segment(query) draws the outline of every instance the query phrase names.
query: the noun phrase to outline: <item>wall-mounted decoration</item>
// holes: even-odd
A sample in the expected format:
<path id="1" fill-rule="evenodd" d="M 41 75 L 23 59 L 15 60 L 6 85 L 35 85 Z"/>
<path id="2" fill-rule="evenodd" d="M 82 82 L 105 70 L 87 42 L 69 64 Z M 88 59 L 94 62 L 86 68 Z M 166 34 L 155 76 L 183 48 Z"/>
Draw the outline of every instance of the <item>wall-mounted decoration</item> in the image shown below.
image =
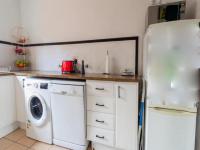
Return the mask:
<path id="1" fill-rule="evenodd" d="M 15 60 L 13 70 L 29 70 L 30 68 L 30 64 L 27 58 L 28 50 L 26 46 L 27 43 L 28 45 L 29 38 L 28 34 L 23 27 L 17 27 L 13 30 L 13 34 L 12 36 L 15 40 L 17 45 L 16 46 L 14 50 L 15 50 L 16 56 L 16 62 Z"/>

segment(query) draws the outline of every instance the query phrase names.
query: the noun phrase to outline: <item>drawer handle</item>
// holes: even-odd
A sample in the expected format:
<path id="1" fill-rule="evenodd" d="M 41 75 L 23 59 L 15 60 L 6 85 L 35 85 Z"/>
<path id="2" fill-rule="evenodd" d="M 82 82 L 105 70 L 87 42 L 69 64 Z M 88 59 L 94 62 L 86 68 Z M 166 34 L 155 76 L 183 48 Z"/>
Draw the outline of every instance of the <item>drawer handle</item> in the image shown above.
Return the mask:
<path id="1" fill-rule="evenodd" d="M 96 106 L 104 107 L 105 105 L 104 104 L 100 104 L 96 103 Z"/>
<path id="2" fill-rule="evenodd" d="M 69 94 L 65 91 L 54 91 L 51 93 L 60 95 L 64 95 Z"/>
<path id="3" fill-rule="evenodd" d="M 99 90 L 102 91 L 106 89 L 102 88 L 95 88 L 97 90 Z"/>
<path id="4" fill-rule="evenodd" d="M 104 121 L 96 120 L 96 122 L 101 123 L 106 123 Z"/>
<path id="5" fill-rule="evenodd" d="M 25 88 L 25 79 L 23 79 L 22 82 L 22 87 Z"/>
<path id="6" fill-rule="evenodd" d="M 96 138 L 103 139 L 106 137 L 102 136 L 96 135 Z"/>
<path id="7" fill-rule="evenodd" d="M 119 100 L 121 97 L 120 88 L 122 87 L 118 86 L 118 96 Z"/>
<path id="8" fill-rule="evenodd" d="M 26 86 L 31 86 L 33 85 L 28 83 Z"/>

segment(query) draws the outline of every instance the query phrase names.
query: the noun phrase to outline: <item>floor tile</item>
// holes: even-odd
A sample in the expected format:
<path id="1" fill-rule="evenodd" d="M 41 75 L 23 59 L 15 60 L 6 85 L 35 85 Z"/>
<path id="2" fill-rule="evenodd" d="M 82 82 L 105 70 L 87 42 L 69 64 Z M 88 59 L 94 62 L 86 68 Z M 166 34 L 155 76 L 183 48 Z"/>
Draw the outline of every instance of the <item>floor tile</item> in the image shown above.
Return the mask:
<path id="1" fill-rule="evenodd" d="M 0 141 L 0 150 L 69 150 L 69 149 L 61 147 L 54 145 L 50 145 L 45 143 L 39 142 L 30 138 L 26 137 L 25 132 L 25 130 L 19 129 L 18 129 L 4 138 L 1 138 Z M 92 149 L 87 149 L 90 150 Z"/>
<path id="2" fill-rule="evenodd" d="M 15 142 L 19 140 L 24 137 L 25 137 L 25 131 L 21 129 L 19 129 L 17 130 L 12 133 L 11 133 L 5 137 L 5 138 Z"/>
<path id="3" fill-rule="evenodd" d="M 19 144 L 15 143 L 13 144 L 6 149 L 7 150 L 27 150 L 28 148 Z"/>
<path id="4" fill-rule="evenodd" d="M 13 144 L 15 143 L 13 142 L 3 138 L 1 138 L 0 141 L 0 150 L 4 150 Z"/>
<path id="5" fill-rule="evenodd" d="M 36 143 L 36 141 L 25 136 L 26 137 L 24 137 L 17 141 L 17 143 L 23 145 L 27 147 L 31 147 L 32 145 Z"/>
<path id="6" fill-rule="evenodd" d="M 92 146 L 91 148 L 89 145 L 88 150 L 92 150 Z"/>
<path id="7" fill-rule="evenodd" d="M 31 148 L 31 150 L 48 150 L 53 146 L 45 143 L 39 142 L 35 143 Z"/>

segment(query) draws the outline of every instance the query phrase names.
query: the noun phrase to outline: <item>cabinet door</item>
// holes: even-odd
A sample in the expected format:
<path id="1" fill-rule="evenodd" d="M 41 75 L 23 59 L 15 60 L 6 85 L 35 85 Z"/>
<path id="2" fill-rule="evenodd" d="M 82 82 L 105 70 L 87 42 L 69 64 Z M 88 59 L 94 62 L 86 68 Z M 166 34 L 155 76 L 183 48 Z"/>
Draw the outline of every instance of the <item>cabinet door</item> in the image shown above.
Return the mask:
<path id="1" fill-rule="evenodd" d="M 137 150 L 137 140 L 138 120 L 138 83 L 118 83 L 115 85 L 116 93 L 116 147 L 125 150 Z"/>
<path id="2" fill-rule="evenodd" d="M 15 94 L 14 77 L 12 76 L 2 76 L 4 77 L 0 77 L 0 131 L 7 126 L 8 126 L 16 122 L 16 109 Z"/>
<path id="3" fill-rule="evenodd" d="M 21 76 L 17 76 L 16 79 L 16 97 L 17 113 L 17 121 L 22 122 L 20 123 L 25 123 L 25 101 L 24 86 L 23 88 L 24 84 L 25 77 Z"/>

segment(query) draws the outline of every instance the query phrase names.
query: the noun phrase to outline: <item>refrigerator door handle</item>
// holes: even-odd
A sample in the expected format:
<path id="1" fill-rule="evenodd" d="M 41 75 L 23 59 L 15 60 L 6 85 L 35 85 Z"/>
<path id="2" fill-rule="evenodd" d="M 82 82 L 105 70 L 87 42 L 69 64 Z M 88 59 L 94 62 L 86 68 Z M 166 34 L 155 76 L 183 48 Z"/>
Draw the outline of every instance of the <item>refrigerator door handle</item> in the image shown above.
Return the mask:
<path id="1" fill-rule="evenodd" d="M 179 115 L 192 115 L 197 114 L 195 112 L 191 112 L 182 110 L 168 109 L 164 108 L 160 108 L 156 107 L 152 108 L 150 107 L 151 110 L 164 114 L 168 114 Z"/>

